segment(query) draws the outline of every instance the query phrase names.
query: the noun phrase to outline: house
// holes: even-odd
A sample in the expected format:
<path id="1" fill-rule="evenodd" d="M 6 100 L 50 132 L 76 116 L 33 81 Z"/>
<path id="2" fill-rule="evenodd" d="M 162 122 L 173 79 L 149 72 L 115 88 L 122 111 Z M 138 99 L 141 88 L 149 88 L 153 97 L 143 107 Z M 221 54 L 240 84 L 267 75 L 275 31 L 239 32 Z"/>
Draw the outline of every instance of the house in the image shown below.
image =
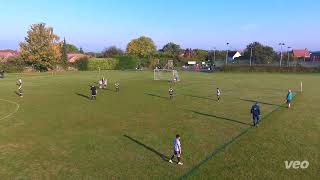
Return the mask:
<path id="1" fill-rule="evenodd" d="M 82 58 L 89 57 L 85 54 L 75 53 L 69 53 L 68 55 L 67 53 L 68 59 L 68 61 L 72 63 L 77 61 L 78 60 Z"/>
<path id="2" fill-rule="evenodd" d="M 191 58 L 193 57 L 193 52 L 191 48 L 189 50 L 188 48 L 185 50 L 184 51 L 181 55 L 180 53 L 180 57 Z"/>
<path id="3" fill-rule="evenodd" d="M 312 52 L 310 55 L 310 61 L 320 61 L 320 51 L 316 51 L 318 52 Z"/>
<path id="4" fill-rule="evenodd" d="M 294 58 L 303 59 L 310 58 L 310 53 L 308 49 L 306 48 L 304 49 L 293 49 L 292 53 L 293 53 Z"/>
<path id="5" fill-rule="evenodd" d="M 229 51 L 228 54 L 228 61 L 233 61 L 237 58 L 241 56 L 241 53 L 238 51 Z"/>
<path id="6" fill-rule="evenodd" d="M 1 62 L 5 62 L 9 59 L 7 58 L 13 57 L 17 57 L 19 53 L 17 51 L 13 50 L 6 49 L 8 50 L 0 50 L 0 60 Z"/>

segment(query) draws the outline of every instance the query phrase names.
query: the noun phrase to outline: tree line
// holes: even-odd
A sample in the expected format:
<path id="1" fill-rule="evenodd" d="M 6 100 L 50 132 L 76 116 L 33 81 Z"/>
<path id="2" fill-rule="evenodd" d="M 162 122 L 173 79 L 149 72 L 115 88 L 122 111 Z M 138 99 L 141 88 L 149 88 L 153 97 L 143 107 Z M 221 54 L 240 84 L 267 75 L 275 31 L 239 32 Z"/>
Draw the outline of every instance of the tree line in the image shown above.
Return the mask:
<path id="1" fill-rule="evenodd" d="M 84 53 L 83 49 L 67 43 L 64 38 L 61 42 L 58 35 L 55 34 L 52 27 L 47 27 L 45 23 L 40 23 L 31 25 L 23 42 L 20 43 L 20 48 L 19 59 L 27 64 L 38 70 L 43 71 L 54 69 L 57 64 L 68 66 L 68 53 Z M 149 62 L 145 63 L 140 62 L 140 64 L 156 64 L 156 59 L 172 59 L 177 64 L 185 64 L 188 60 L 203 61 L 224 60 L 226 56 L 227 51 L 195 49 L 184 49 L 178 44 L 171 42 L 165 44 L 162 48 L 158 50 L 153 40 L 150 37 L 142 36 L 138 38 L 131 40 L 126 47 L 125 51 L 115 46 L 111 46 L 105 49 L 100 53 L 86 53 L 96 57 L 113 58 L 119 56 L 134 56 Z M 278 60 L 278 55 L 272 47 L 263 45 L 258 42 L 253 42 L 246 47 L 243 54 L 243 59 L 247 59 L 251 58 L 255 63 L 271 63 Z"/>

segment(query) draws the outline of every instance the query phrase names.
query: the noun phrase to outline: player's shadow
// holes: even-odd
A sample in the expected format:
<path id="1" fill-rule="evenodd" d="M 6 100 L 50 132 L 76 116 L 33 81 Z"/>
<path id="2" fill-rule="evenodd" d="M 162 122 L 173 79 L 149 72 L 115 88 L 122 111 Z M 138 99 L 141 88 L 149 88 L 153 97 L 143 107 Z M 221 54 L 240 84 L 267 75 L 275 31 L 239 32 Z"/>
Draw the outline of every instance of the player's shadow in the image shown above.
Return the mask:
<path id="1" fill-rule="evenodd" d="M 191 97 L 195 98 L 202 99 L 210 100 L 217 101 L 217 99 L 215 99 L 207 97 L 200 96 L 187 94 L 182 94 L 185 96 Z"/>
<path id="2" fill-rule="evenodd" d="M 104 90 L 114 92 L 115 92 L 117 91 L 109 88 L 104 88 L 106 89 L 101 89 Z"/>
<path id="3" fill-rule="evenodd" d="M 20 96 L 19 92 L 18 91 L 14 91 L 15 94 L 19 96 Z"/>
<path id="4" fill-rule="evenodd" d="M 248 99 L 244 99 L 240 98 L 240 100 L 248 102 L 252 102 L 255 103 L 256 102 L 260 104 L 269 105 L 273 106 L 284 107 L 282 105 L 276 104 L 265 102 L 259 101 Z"/>
<path id="5" fill-rule="evenodd" d="M 251 124 L 236 120 L 224 117 L 222 117 L 210 114 L 200 112 L 192 110 L 188 110 L 186 111 L 190 111 L 196 114 L 204 116 L 213 117 L 221 120 L 228 121 L 240 124 L 247 125 L 251 126 Z"/>
<path id="6" fill-rule="evenodd" d="M 79 93 L 74 93 L 77 95 L 86 99 L 89 99 L 90 101 L 90 97 L 86 95 Z"/>
<path id="7" fill-rule="evenodd" d="M 156 94 L 147 93 L 143 93 L 150 96 L 161 98 L 164 99 L 168 99 L 168 97 L 161 96 Z"/>
<path id="8" fill-rule="evenodd" d="M 122 135 L 125 137 L 139 145 L 152 152 L 157 155 L 161 158 L 163 159 L 161 160 L 168 161 L 170 158 L 169 157 L 159 152 L 151 147 L 146 145 L 139 141 L 127 135 Z"/>

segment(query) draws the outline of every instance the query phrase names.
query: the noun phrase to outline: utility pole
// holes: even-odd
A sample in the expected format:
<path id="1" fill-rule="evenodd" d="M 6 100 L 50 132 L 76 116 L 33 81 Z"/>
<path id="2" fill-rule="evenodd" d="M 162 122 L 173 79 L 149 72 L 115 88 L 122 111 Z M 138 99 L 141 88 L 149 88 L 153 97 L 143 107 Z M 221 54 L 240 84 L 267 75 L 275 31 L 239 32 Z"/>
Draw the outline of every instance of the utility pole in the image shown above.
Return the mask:
<path id="1" fill-rule="evenodd" d="M 282 47 L 286 44 L 282 43 L 279 43 L 281 49 L 280 56 L 280 62 L 279 63 L 281 64 L 279 64 L 281 68 L 283 55 Z"/>
<path id="2" fill-rule="evenodd" d="M 214 47 L 214 62 L 215 64 L 216 56 L 216 47 Z"/>
<path id="3" fill-rule="evenodd" d="M 228 63 L 228 58 L 229 44 L 231 44 L 227 42 L 226 44 L 227 46 L 226 57 L 225 61 L 225 65 L 229 64 Z"/>
<path id="4" fill-rule="evenodd" d="M 253 49 L 253 45 L 251 43 L 250 48 L 250 68 L 252 65 L 252 61 Z"/>
<path id="5" fill-rule="evenodd" d="M 287 55 L 288 56 L 287 59 L 287 65 L 289 68 L 290 56 L 290 51 L 291 47 L 286 47 L 288 48 Z"/>

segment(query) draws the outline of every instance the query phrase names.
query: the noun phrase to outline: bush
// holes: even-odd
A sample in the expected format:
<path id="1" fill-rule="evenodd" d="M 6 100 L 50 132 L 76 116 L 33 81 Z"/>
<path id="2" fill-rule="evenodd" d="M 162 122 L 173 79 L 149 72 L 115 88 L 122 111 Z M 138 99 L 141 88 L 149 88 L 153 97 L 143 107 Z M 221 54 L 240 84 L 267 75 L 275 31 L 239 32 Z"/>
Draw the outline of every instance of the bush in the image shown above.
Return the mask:
<path id="1" fill-rule="evenodd" d="M 15 73 L 22 72 L 24 69 L 25 64 L 23 62 L 17 61 L 10 61 L 6 62 L 1 62 L 0 65 L 0 70 L 4 70 L 7 73 Z"/>
<path id="2" fill-rule="evenodd" d="M 140 61 L 137 57 L 133 56 L 119 56 L 115 58 L 118 60 L 118 64 L 116 68 L 117 69 L 123 69 L 121 70 L 128 69 L 134 69 L 136 68 Z"/>
<path id="3" fill-rule="evenodd" d="M 87 71 L 88 69 L 88 63 L 89 59 L 85 57 L 86 58 L 82 58 L 78 60 L 75 62 L 75 66 L 78 70 L 83 71 Z"/>
<path id="4" fill-rule="evenodd" d="M 77 68 L 81 71 L 85 71 L 90 70 L 88 71 L 98 70 L 100 67 L 100 70 L 111 70 L 116 69 L 116 68 L 118 64 L 118 60 L 114 59 L 95 58 L 89 58 L 91 59 L 86 58 L 82 58 L 75 62 Z"/>

